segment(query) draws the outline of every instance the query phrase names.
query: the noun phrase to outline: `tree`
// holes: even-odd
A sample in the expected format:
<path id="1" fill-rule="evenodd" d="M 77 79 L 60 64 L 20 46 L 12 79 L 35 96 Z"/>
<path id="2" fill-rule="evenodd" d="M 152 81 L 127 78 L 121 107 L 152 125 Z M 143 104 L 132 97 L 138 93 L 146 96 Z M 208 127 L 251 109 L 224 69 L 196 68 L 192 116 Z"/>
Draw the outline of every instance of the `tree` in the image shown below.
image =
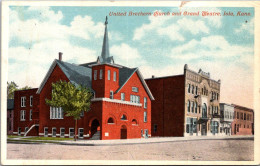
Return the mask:
<path id="1" fill-rule="evenodd" d="M 14 97 L 14 92 L 18 90 L 22 90 L 31 89 L 31 87 L 30 86 L 26 86 L 22 88 L 18 88 L 18 85 L 13 81 L 9 82 L 11 83 L 7 82 L 7 98 L 9 99 L 13 99 Z"/>
<path id="2" fill-rule="evenodd" d="M 46 104 L 50 105 L 52 107 L 62 107 L 62 108 L 64 112 L 65 116 L 72 117 L 75 121 L 75 130 L 74 139 L 76 142 L 77 128 L 77 120 L 81 118 L 79 114 L 83 111 L 86 112 L 90 110 L 90 109 L 92 94 L 89 89 L 83 86 L 76 86 L 69 82 L 63 81 L 59 81 L 55 83 L 52 83 L 52 96 L 51 100 L 47 99 L 46 100 Z"/>
<path id="3" fill-rule="evenodd" d="M 13 99 L 14 97 L 14 91 L 18 90 L 18 86 L 15 82 L 11 81 L 10 84 L 8 81 L 7 84 L 7 98 L 9 99 Z"/>

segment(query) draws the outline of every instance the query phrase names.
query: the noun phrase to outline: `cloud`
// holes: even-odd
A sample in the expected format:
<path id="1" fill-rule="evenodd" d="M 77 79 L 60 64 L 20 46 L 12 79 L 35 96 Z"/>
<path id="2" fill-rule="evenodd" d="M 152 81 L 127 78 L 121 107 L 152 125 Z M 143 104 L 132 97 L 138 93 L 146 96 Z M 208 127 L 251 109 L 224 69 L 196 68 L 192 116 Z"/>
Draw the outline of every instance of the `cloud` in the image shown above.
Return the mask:
<path id="1" fill-rule="evenodd" d="M 103 38 L 102 37 L 104 34 L 104 23 L 100 22 L 95 23 L 90 16 L 75 16 L 68 26 L 60 23 L 63 17 L 61 10 L 56 13 L 48 7 L 42 7 L 30 7 L 24 12 L 31 15 L 35 15 L 35 17 L 24 20 L 24 18 L 20 18 L 18 12 L 15 10 L 10 9 L 10 28 L 9 32 L 10 36 L 10 40 L 18 40 L 25 43 L 33 43 L 45 40 L 54 39 L 65 40 L 69 40 L 71 36 L 76 37 L 87 40 Z M 115 35 L 115 39 L 120 40 L 121 37 L 120 34 L 112 31 L 110 35 L 113 38 Z"/>
<path id="2" fill-rule="evenodd" d="M 140 54 L 137 48 L 133 48 L 127 44 L 123 43 L 120 45 L 113 45 L 110 50 L 111 55 L 114 56 L 115 63 L 124 65 L 130 67 L 134 67 L 139 66 L 144 64 L 145 62 L 140 55 Z"/>
<path id="3" fill-rule="evenodd" d="M 240 24 L 240 27 L 235 29 L 235 31 L 238 35 L 238 33 L 247 32 L 252 35 L 254 34 L 254 19 L 251 19 L 248 23 L 244 23 L 244 22 Z"/>
<path id="4" fill-rule="evenodd" d="M 244 57 L 252 57 L 254 53 L 253 54 L 253 49 L 252 47 L 236 45 L 231 45 L 223 36 L 215 35 L 213 36 L 209 36 L 201 38 L 201 40 L 197 40 L 193 39 L 186 43 L 177 47 L 173 48 L 168 56 L 174 59 L 190 60 L 206 58 L 210 58 L 223 59 L 227 60 L 229 58 L 236 57 L 241 59 Z"/>
<path id="5" fill-rule="evenodd" d="M 28 85 L 34 87 L 38 87 L 43 79 L 49 68 L 54 59 L 58 59 L 58 51 L 64 52 L 63 56 L 63 60 L 66 61 L 77 64 L 80 64 L 88 62 L 95 61 L 97 56 L 96 55 L 96 51 L 86 48 L 71 45 L 69 42 L 66 41 L 54 40 L 51 41 L 45 41 L 35 44 L 29 49 L 21 46 L 17 47 L 13 47 L 9 48 L 9 55 L 8 80 L 10 81 L 12 80 L 18 83 L 20 87 Z"/>
<path id="6" fill-rule="evenodd" d="M 201 16 L 191 18 L 187 17 L 169 16 L 156 17 L 152 15 L 148 18 L 150 22 L 143 25 L 135 29 L 133 39 L 137 41 L 145 38 L 150 36 L 159 35 L 162 37 L 168 37 L 173 41 L 184 41 L 185 39 L 184 35 L 187 33 L 194 35 L 201 34 L 199 33 L 205 34 L 209 34 L 210 32 L 210 28 L 208 27 L 220 28 L 222 24 L 221 19 L 222 21 L 222 17 L 218 16 Z M 183 8 L 182 11 L 197 12 L 201 12 L 205 11 L 210 12 L 220 12 L 222 11 L 216 8 Z"/>

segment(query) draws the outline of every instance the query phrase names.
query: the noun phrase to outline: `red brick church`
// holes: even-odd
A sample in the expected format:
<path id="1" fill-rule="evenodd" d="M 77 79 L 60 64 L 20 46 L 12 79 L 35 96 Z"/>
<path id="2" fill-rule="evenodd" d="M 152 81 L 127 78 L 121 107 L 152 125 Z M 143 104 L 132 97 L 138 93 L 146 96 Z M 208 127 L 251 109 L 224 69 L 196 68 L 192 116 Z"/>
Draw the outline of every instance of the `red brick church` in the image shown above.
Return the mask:
<path id="1" fill-rule="evenodd" d="M 101 56 L 98 56 L 97 61 L 77 65 L 67 62 L 62 61 L 62 53 L 59 53 L 59 59 L 54 60 L 38 89 L 35 89 L 15 92 L 14 116 L 16 117 L 14 125 L 14 134 L 23 135 L 30 135 L 50 137 L 73 137 L 75 132 L 74 125 L 74 121 L 72 117 L 67 117 L 63 112 L 62 108 L 52 108 L 45 103 L 46 98 L 50 99 L 52 88 L 51 84 L 60 80 L 69 81 L 75 85 L 82 85 L 90 88 L 94 95 L 92 102 L 90 111 L 81 114 L 81 118 L 78 122 L 77 136 L 81 139 L 123 139 L 147 137 L 151 137 L 151 102 L 154 98 L 138 68 L 129 68 L 115 63 L 113 57 L 109 55 L 109 50 L 107 26 L 108 23 L 106 18 L 105 25 L 105 29 Z"/>

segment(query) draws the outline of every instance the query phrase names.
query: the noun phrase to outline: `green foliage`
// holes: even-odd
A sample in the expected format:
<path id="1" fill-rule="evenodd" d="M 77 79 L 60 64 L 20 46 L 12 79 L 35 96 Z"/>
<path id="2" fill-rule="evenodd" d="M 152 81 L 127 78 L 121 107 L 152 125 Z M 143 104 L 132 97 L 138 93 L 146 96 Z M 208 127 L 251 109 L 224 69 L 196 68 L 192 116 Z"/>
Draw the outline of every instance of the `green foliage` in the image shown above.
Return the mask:
<path id="1" fill-rule="evenodd" d="M 89 89 L 86 88 L 82 86 L 76 86 L 69 82 L 64 81 L 60 81 L 56 83 L 52 83 L 52 100 L 46 99 L 46 103 L 51 106 L 54 107 L 62 107 L 63 110 L 65 114 L 65 116 L 70 116 L 74 118 L 75 120 L 80 119 L 80 113 L 83 111 L 89 111 L 91 102 L 92 95 Z"/>
<path id="2" fill-rule="evenodd" d="M 7 98 L 9 99 L 13 99 L 14 97 L 14 92 L 18 90 L 22 90 L 31 89 L 31 87 L 27 86 L 26 86 L 22 88 L 18 88 L 18 85 L 13 81 L 9 82 L 11 83 L 7 82 Z"/>

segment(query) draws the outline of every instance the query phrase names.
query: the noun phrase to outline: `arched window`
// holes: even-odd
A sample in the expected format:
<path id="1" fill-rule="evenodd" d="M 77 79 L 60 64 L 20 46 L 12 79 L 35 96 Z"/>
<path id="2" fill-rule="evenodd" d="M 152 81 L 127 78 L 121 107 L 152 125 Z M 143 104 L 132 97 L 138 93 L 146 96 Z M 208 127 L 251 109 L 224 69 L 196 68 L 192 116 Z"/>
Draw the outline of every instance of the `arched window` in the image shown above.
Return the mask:
<path id="1" fill-rule="evenodd" d="M 135 119 L 132 120 L 132 125 L 137 125 L 137 120 Z"/>
<path id="2" fill-rule="evenodd" d="M 195 102 L 195 107 L 194 105 L 195 109 L 195 113 L 197 113 L 197 102 Z"/>
<path id="3" fill-rule="evenodd" d="M 190 93 L 190 88 L 191 88 L 190 84 L 188 84 L 188 93 Z"/>
<path id="4" fill-rule="evenodd" d="M 194 85 L 192 85 L 192 94 L 194 94 Z"/>
<path id="5" fill-rule="evenodd" d="M 110 117 L 107 122 L 109 124 L 114 124 L 114 119 L 111 117 Z"/>
<path id="6" fill-rule="evenodd" d="M 187 107 L 187 111 L 190 112 L 190 101 L 188 99 Z"/>
<path id="7" fill-rule="evenodd" d="M 198 88 L 196 85 L 195 90 L 195 95 L 199 94 L 197 93 L 198 89 Z"/>
<path id="8" fill-rule="evenodd" d="M 192 100 L 191 105 L 191 110 L 193 114 L 194 111 L 194 102 Z"/>
<path id="9" fill-rule="evenodd" d="M 216 95 L 216 99 L 218 100 L 219 96 L 218 92 Z"/>
<path id="10" fill-rule="evenodd" d="M 121 117 L 121 120 L 127 120 L 126 114 L 125 116 L 124 113 Z"/>
<path id="11" fill-rule="evenodd" d="M 207 105 L 204 103 L 202 106 L 202 116 L 203 118 L 207 118 Z"/>

